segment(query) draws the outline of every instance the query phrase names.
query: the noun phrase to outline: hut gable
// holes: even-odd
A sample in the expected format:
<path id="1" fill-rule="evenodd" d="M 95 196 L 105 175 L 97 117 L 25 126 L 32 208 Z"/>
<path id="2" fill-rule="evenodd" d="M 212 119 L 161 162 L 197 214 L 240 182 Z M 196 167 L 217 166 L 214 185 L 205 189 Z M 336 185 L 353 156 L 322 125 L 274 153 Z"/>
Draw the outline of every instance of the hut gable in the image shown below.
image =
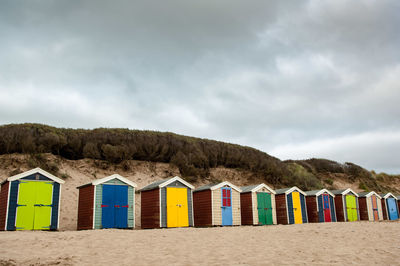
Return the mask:
<path id="1" fill-rule="evenodd" d="M 11 182 L 14 181 L 21 179 L 30 180 L 50 180 L 56 182 L 60 184 L 64 184 L 66 182 L 61 179 L 45 171 L 40 168 L 36 168 L 26 172 L 16 175 L 13 176 L 8 178 L 7 181 Z"/>
<path id="2" fill-rule="evenodd" d="M 132 187 L 137 187 L 136 183 L 133 182 L 124 177 L 121 176 L 117 174 L 115 174 L 113 175 L 99 179 L 96 180 L 92 182 L 92 185 L 97 186 L 95 185 L 106 184 L 117 184 L 124 185 L 122 184 L 128 185 Z"/>

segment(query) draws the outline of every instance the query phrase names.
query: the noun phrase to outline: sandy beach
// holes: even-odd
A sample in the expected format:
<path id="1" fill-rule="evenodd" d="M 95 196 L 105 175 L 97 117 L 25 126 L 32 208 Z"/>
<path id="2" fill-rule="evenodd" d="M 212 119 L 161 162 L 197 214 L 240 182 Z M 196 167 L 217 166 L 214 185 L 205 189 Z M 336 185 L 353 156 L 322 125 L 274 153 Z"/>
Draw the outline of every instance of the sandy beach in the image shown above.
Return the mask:
<path id="1" fill-rule="evenodd" d="M 268 264 L 277 265 L 303 265 L 307 264 L 330 265 L 357 264 L 380 265 L 400 265 L 400 222 L 356 222 L 350 223 L 311 224 L 282 226 L 247 226 L 224 228 L 194 228 L 139 230 L 100 230 L 78 231 L 44 232 L 0 232 L 0 245 L 2 249 L 0 256 L 0 265 L 228 265 L 264 265 Z"/>

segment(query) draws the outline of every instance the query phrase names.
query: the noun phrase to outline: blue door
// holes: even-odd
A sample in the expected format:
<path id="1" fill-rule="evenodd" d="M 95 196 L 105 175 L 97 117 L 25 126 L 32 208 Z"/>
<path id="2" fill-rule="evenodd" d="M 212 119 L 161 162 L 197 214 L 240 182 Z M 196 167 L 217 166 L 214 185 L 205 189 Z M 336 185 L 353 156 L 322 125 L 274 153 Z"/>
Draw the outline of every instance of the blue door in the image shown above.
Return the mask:
<path id="1" fill-rule="evenodd" d="M 115 218 L 114 217 L 115 209 L 114 205 L 115 205 L 114 189 L 115 185 L 103 185 L 102 206 L 101 204 L 102 210 L 102 228 L 114 228 L 114 222 Z"/>
<path id="2" fill-rule="evenodd" d="M 115 227 L 118 228 L 127 228 L 128 226 L 127 222 L 128 218 L 128 188 L 127 186 L 123 186 L 115 185 L 115 206 Z"/>
<path id="3" fill-rule="evenodd" d="M 400 217 L 398 217 L 397 205 L 396 200 L 393 198 L 388 198 L 387 201 L 388 206 L 389 218 L 391 220 L 396 220 Z"/>
<path id="4" fill-rule="evenodd" d="M 102 206 L 102 228 L 127 228 L 128 204 L 128 187 L 119 185 L 103 185 Z"/>
<path id="5" fill-rule="evenodd" d="M 232 213 L 232 205 L 231 192 L 231 188 L 229 188 L 223 187 L 222 189 L 221 187 L 222 197 L 222 202 L 221 206 L 222 212 L 222 225 L 224 226 L 231 225 L 233 224 Z"/>

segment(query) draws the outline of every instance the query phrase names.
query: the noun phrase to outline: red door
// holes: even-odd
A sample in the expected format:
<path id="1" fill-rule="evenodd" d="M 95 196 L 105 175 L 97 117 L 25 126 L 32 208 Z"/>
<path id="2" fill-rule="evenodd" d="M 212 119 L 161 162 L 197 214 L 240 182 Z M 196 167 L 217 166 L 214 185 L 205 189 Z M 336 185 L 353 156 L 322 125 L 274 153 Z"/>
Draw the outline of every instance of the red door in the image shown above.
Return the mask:
<path id="1" fill-rule="evenodd" d="M 374 221 L 378 221 L 379 219 L 378 211 L 377 202 L 376 196 L 372 195 L 374 196 L 371 196 L 372 202 L 372 207 L 373 211 Z"/>
<path id="2" fill-rule="evenodd" d="M 323 194 L 323 202 L 324 214 L 325 222 L 331 222 L 331 214 L 329 198 L 329 194 Z"/>

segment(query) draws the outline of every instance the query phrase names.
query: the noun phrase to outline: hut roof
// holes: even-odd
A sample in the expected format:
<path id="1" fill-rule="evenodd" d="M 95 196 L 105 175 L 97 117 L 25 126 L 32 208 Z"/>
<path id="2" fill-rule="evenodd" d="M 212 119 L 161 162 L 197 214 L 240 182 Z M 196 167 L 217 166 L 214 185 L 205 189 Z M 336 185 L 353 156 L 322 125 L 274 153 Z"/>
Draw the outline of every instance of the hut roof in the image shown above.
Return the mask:
<path id="1" fill-rule="evenodd" d="M 275 192 L 277 193 L 275 194 L 288 194 L 294 191 L 298 191 L 299 192 L 305 196 L 306 196 L 306 193 L 297 187 L 295 185 L 294 187 L 288 188 L 277 189 Z"/>
<path id="2" fill-rule="evenodd" d="M 123 177 L 118 174 L 115 174 L 110 176 L 95 180 L 87 184 L 77 187 L 78 189 L 89 185 L 98 185 L 109 181 L 113 179 L 117 179 L 133 187 L 137 187 L 136 183 L 133 182 L 129 180 L 124 177 Z"/>
<path id="3" fill-rule="evenodd" d="M 234 185 L 227 181 L 223 181 L 225 182 L 211 184 L 205 185 L 194 190 L 196 192 L 211 189 L 209 190 L 214 190 L 220 188 L 224 186 L 228 186 L 234 189 L 239 192 L 242 192 L 242 190 L 238 187 Z"/>
<path id="4" fill-rule="evenodd" d="M 177 176 L 174 176 L 176 177 L 161 180 L 154 182 L 144 187 L 139 191 L 143 191 L 150 190 L 157 188 L 161 188 L 167 186 L 167 185 L 176 181 L 178 181 L 182 183 L 188 187 L 192 189 L 194 189 L 194 186 L 190 184 L 181 178 Z"/>
<path id="5" fill-rule="evenodd" d="M 373 195 L 377 196 L 380 200 L 382 197 L 377 193 L 373 191 L 369 192 L 362 192 L 358 193 L 359 197 L 369 197 Z"/>
<path id="6" fill-rule="evenodd" d="M 255 192 L 262 188 L 265 188 L 271 192 L 271 193 L 276 194 L 276 192 L 268 186 L 266 184 L 262 183 L 262 184 L 241 187 L 242 193 L 249 192 Z"/>
<path id="7" fill-rule="evenodd" d="M 348 188 L 349 189 L 337 190 L 332 190 L 331 192 L 336 195 L 345 195 L 351 192 L 352 193 L 358 197 L 358 194 L 354 191 L 352 189 Z"/>
<path id="8" fill-rule="evenodd" d="M 392 197 L 396 199 L 399 199 L 391 193 L 390 192 L 385 194 L 380 194 L 382 198 L 386 199 L 390 197 Z"/>
<path id="9" fill-rule="evenodd" d="M 319 189 L 321 190 L 316 190 L 308 191 L 304 192 L 308 195 L 306 196 L 318 196 L 324 193 L 327 193 L 332 196 L 335 197 L 335 195 L 333 193 L 326 189 Z"/>
<path id="10" fill-rule="evenodd" d="M 65 181 L 45 171 L 40 168 L 35 168 L 28 171 L 10 177 L 5 180 L 11 182 L 31 175 L 39 173 L 40 174 L 58 183 L 63 184 L 65 183 Z"/>

